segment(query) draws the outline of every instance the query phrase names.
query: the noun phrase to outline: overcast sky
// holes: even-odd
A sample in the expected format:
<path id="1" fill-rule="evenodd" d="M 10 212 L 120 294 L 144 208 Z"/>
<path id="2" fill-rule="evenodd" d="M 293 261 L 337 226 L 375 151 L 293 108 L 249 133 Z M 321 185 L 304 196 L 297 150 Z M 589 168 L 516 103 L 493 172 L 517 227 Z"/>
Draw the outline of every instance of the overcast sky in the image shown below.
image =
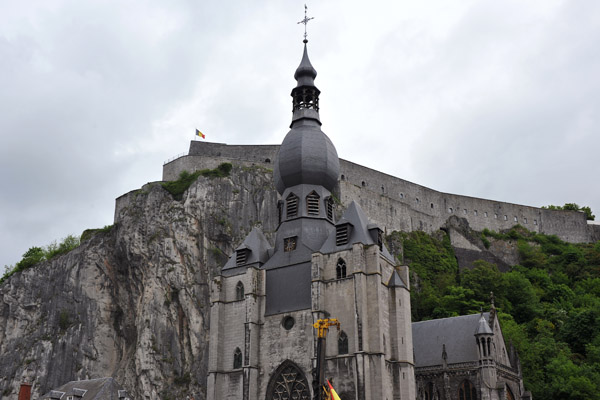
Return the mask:
<path id="1" fill-rule="evenodd" d="M 290 125 L 293 74 L 302 57 L 303 1 L 192 1 L 0 0 L 0 267 L 16 263 L 30 246 L 44 246 L 67 235 L 113 223 L 114 199 L 151 181 L 160 181 L 163 161 L 188 150 L 196 127 L 206 133 L 206 140 L 234 144 L 280 144 Z M 590 206 L 600 219 L 600 191 L 598 184 L 600 137 L 600 1 L 497 1 L 353 1 L 309 1 L 309 55 L 318 73 L 323 129 L 333 141 L 340 157 L 441 191 L 535 206 L 572 202 Z"/>

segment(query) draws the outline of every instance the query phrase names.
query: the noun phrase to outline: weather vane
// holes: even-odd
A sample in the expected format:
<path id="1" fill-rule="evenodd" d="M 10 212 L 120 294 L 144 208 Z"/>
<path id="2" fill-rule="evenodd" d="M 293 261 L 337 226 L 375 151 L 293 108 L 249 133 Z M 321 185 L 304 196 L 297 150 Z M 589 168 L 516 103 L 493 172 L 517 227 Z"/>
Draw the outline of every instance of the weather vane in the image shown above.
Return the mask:
<path id="1" fill-rule="evenodd" d="M 305 3 L 305 15 L 304 19 L 298 22 L 298 24 L 304 24 L 305 28 L 304 29 L 304 43 L 306 43 L 308 42 L 307 37 L 307 25 L 310 20 L 314 19 L 314 17 L 307 18 L 307 7 Z"/>

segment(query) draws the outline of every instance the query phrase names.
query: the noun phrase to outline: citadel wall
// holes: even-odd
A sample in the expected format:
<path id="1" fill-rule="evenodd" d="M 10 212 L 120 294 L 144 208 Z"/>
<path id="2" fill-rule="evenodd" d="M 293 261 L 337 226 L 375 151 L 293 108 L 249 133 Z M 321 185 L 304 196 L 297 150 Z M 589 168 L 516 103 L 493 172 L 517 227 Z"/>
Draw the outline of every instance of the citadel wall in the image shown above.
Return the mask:
<path id="1" fill-rule="evenodd" d="M 356 200 L 371 219 L 388 230 L 414 231 L 419 230 L 430 232 L 436 231 L 443 227 L 449 217 L 453 215 L 466 219 L 473 229 L 480 231 L 486 228 L 495 231 L 505 230 L 519 224 L 531 231 L 556 235 L 567 242 L 587 242 L 600 240 L 600 226 L 588 224 L 584 213 L 571 211 L 550 210 L 510 203 L 440 192 L 366 167 L 340 159 L 339 197 L 343 204 L 347 204 L 352 200 Z M 269 169 L 275 159 L 280 145 L 233 145 L 196 141 L 191 141 L 189 154 L 163 164 L 163 181 L 176 180 L 182 170 L 192 171 L 208 168 L 214 168 L 225 161 L 245 165 L 261 164 Z"/>

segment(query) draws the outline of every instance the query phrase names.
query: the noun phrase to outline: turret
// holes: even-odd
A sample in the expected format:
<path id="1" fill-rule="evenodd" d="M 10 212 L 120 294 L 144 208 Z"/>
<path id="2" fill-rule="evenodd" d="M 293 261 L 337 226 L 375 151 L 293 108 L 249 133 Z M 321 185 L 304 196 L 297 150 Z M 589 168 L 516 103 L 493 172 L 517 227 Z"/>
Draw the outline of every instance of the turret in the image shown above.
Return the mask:
<path id="1" fill-rule="evenodd" d="M 490 388 L 495 388 L 497 381 L 495 365 L 495 356 L 494 333 L 482 312 L 477 327 L 475 334 L 474 334 L 479 353 L 479 366 L 482 380 L 486 384 L 481 388 L 485 391 L 485 387 Z"/>

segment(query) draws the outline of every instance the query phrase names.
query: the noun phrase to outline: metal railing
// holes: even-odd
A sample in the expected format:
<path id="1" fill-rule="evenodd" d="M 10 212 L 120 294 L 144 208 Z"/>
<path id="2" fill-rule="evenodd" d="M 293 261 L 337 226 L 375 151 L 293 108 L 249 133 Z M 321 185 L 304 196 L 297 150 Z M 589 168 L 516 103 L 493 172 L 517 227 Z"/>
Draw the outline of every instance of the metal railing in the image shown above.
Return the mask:
<path id="1" fill-rule="evenodd" d="M 173 161 L 181 157 L 189 155 L 186 153 L 181 153 L 177 155 L 170 158 L 162 164 L 164 165 Z"/>

